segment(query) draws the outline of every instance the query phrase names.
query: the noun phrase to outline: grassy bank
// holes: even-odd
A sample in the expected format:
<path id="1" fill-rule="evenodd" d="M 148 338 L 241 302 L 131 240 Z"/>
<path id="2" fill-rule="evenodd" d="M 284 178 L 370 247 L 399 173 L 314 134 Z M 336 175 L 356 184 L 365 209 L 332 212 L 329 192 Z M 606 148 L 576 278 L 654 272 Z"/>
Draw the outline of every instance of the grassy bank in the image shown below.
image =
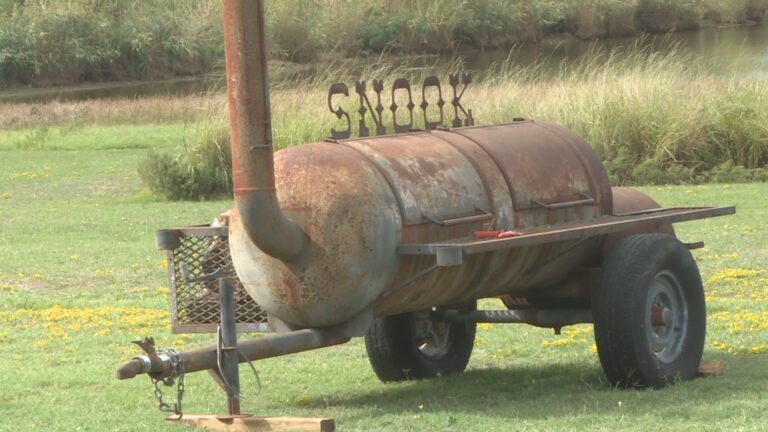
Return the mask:
<path id="1" fill-rule="evenodd" d="M 438 53 L 466 47 L 478 49 L 512 46 L 524 42 L 536 42 L 548 34 L 564 33 L 587 39 L 692 29 L 705 23 L 717 25 L 763 21 L 768 0 L 560 0 L 552 1 L 492 0 L 470 1 L 406 0 L 313 0 L 267 1 L 267 36 L 274 58 L 302 62 L 312 61 L 327 55 L 352 57 L 363 54 L 398 53 Z M 93 81 L 143 80 L 206 73 L 220 66 L 223 53 L 219 3 L 208 1 L 71 0 L 65 3 L 53 0 L 1 0 L 0 5 L 0 89 L 17 85 L 47 86 Z"/>
<path id="2" fill-rule="evenodd" d="M 270 3 L 268 19 L 269 34 L 276 54 L 288 59 L 299 61 L 311 60 L 323 52 L 336 51 L 349 55 L 356 55 L 361 52 L 377 53 L 382 52 L 433 53 L 450 51 L 461 46 L 479 49 L 510 46 L 526 42 L 538 42 L 546 35 L 564 33 L 583 39 L 634 35 L 644 32 L 665 32 L 695 29 L 704 24 L 741 23 L 764 20 L 767 2 L 763 0 L 732 0 L 715 2 L 704 0 L 564 0 L 546 1 L 500 0 L 456 1 L 421 0 L 389 0 L 383 1 L 361 0 L 327 0 L 311 3 L 289 1 Z"/>
<path id="3" fill-rule="evenodd" d="M 472 109 L 478 125 L 509 122 L 517 116 L 561 124 L 581 135 L 592 146 L 603 161 L 614 184 L 693 184 L 711 182 L 768 181 L 768 82 L 713 78 L 705 72 L 709 68 L 678 52 L 663 55 L 639 50 L 628 56 L 620 57 L 610 53 L 593 53 L 577 63 L 564 66 L 555 77 L 548 75 L 538 66 L 518 67 L 512 59 L 478 75 L 461 100 L 464 106 Z M 319 140 L 330 135 L 330 128 L 345 129 L 343 122 L 336 123 L 325 102 L 328 81 L 319 79 L 307 86 L 283 88 L 272 93 L 274 142 L 277 149 Z M 198 142 L 201 149 L 227 149 L 226 110 L 222 99 L 205 126 L 215 131 Z M 449 70 L 425 70 L 414 76 L 412 71 L 385 68 L 364 72 L 363 77 L 384 79 L 386 89 L 396 76 L 409 76 L 414 83 L 419 83 L 426 74 L 437 73 L 445 82 Z M 334 100 L 352 114 L 353 136 L 357 133 L 357 96 Z M 421 112 L 416 109 L 416 127 L 424 125 Z M 384 122 L 393 133 L 391 118 L 387 111 Z M 385 92 L 383 103 L 387 107 L 391 102 Z M 351 85 L 354 77 L 341 78 Z M 417 90 L 416 105 L 421 101 Z"/>
<path id="4" fill-rule="evenodd" d="M 0 87 L 30 84 L 40 86 L 69 84 L 86 81 L 115 81 L 137 79 L 155 79 L 173 76 L 202 74 L 209 71 L 223 58 L 218 3 L 205 1 L 186 2 L 115 0 L 82 0 L 63 2 L 48 0 L 25 1 L 3 0 L 0 4 Z"/>
<path id="5" fill-rule="evenodd" d="M 334 416 L 340 431 L 447 431 L 565 430 L 574 431 L 642 431 L 662 429 L 680 431 L 724 430 L 765 431 L 764 393 L 768 363 L 768 304 L 767 233 L 755 222 L 768 219 L 768 205 L 761 199 L 765 184 L 712 184 L 699 186 L 650 187 L 644 190 L 665 205 L 737 204 L 736 216 L 680 224 L 677 231 L 684 241 L 706 240 L 707 248 L 695 252 L 706 285 L 709 317 L 705 359 L 725 359 L 728 368 L 725 376 L 697 380 L 659 391 L 619 391 L 608 386 L 597 361 L 590 326 L 567 327 L 561 336 L 529 326 L 484 326 L 479 330 L 476 349 L 466 374 L 437 380 L 384 385 L 378 382 L 368 365 L 360 339 L 346 345 L 256 363 L 262 390 L 257 396 L 255 379 L 243 369 L 243 411 L 259 415 Z M 168 326 L 164 254 L 155 250 L 152 232 L 159 228 L 207 222 L 230 205 L 231 201 L 169 203 L 143 194 L 134 168 L 147 152 L 137 148 L 96 149 L 85 143 L 68 151 L 44 149 L 0 151 L 0 356 L 0 383 L 0 431 L 36 430 L 65 431 L 174 431 L 158 410 L 148 378 L 119 382 L 114 377 L 114 368 L 139 352 L 129 341 L 153 334 L 160 345 L 188 349 L 215 343 L 212 335 L 171 335 Z M 206 373 L 186 376 L 185 413 L 224 413 L 225 405 L 221 392 Z M 174 150 L 166 143 L 160 150 Z M 502 307 L 489 300 L 488 307 Z"/>
<path id="6" fill-rule="evenodd" d="M 478 124 L 503 123 L 520 116 L 562 124 L 583 136 L 603 160 L 615 184 L 660 184 L 765 181 L 768 177 L 768 82 L 713 78 L 705 71 L 709 68 L 678 52 L 662 55 L 636 50 L 629 56 L 595 52 L 575 64 L 565 65 L 556 76 L 546 75 L 542 66 L 517 67 L 512 59 L 478 75 L 463 97 L 464 107 L 472 108 Z M 93 148 L 144 148 L 175 155 L 143 170 L 155 170 L 154 177 L 186 189 L 169 194 L 176 198 L 196 198 L 212 195 L 210 184 L 198 195 L 188 177 L 218 175 L 217 185 L 228 185 L 228 168 L 220 163 L 228 160 L 228 138 L 225 99 L 221 93 L 195 97 L 0 105 L 0 127 L 8 131 L 0 136 L 0 149 L 17 150 L 75 149 L 79 143 Z M 318 75 L 313 81 L 275 83 L 271 95 L 275 146 L 281 148 L 327 138 L 331 127 L 344 128 L 326 108 L 327 87 L 335 77 L 351 85 L 358 76 L 345 75 L 344 67 Z M 395 77 L 408 76 L 415 84 L 432 72 L 445 80 L 447 73 L 460 67 L 403 71 L 385 63 L 360 72 L 363 78 L 383 78 L 387 87 Z M 334 100 L 354 114 L 357 97 Z M 421 113 L 416 109 L 416 127 L 423 124 Z M 388 112 L 384 122 L 392 127 Z M 389 106 L 388 95 L 382 102 Z"/>

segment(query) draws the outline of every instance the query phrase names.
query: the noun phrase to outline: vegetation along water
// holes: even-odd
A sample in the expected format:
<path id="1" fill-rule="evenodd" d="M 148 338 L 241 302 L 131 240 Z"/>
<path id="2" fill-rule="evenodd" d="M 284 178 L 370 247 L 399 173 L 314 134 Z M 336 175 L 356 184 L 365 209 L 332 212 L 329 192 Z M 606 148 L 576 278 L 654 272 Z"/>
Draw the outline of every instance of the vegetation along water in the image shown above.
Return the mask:
<path id="1" fill-rule="evenodd" d="M 443 53 L 465 48 L 480 50 L 509 47 L 526 42 L 540 42 L 546 35 L 567 34 L 580 40 L 635 35 L 642 32 L 659 33 L 695 29 L 703 25 L 714 26 L 760 22 L 765 19 L 767 0 L 478 0 L 474 1 L 442 0 L 282 0 L 268 2 L 267 30 L 273 56 L 278 59 L 305 62 L 331 56 L 351 57 L 387 53 Z M 0 0 L 0 86 L 68 84 L 86 81 L 104 81 L 163 78 L 209 72 L 221 66 L 222 38 L 218 2 L 203 0 L 172 2 L 161 0 Z"/>

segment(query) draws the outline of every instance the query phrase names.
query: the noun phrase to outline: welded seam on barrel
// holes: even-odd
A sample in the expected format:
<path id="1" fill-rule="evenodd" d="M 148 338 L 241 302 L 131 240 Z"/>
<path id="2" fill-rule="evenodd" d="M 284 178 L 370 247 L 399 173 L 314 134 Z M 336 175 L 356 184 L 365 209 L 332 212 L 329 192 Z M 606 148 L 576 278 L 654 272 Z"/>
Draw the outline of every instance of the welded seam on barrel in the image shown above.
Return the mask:
<path id="1" fill-rule="evenodd" d="M 497 209 L 494 200 L 495 196 L 490 188 L 489 183 L 483 171 L 474 161 L 472 157 L 468 154 L 459 146 L 449 140 L 442 134 L 436 133 L 432 133 L 433 136 L 446 143 L 458 151 L 472 166 L 478 175 L 485 191 L 487 200 L 490 207 L 490 211 L 494 216 L 493 222 L 493 227 L 497 226 L 499 221 L 498 218 Z M 439 132 L 452 132 L 449 130 L 439 130 Z"/>
<path id="2" fill-rule="evenodd" d="M 515 194 L 515 190 L 512 186 L 511 180 L 507 173 L 502 167 L 499 161 L 490 150 L 485 147 L 481 142 L 457 130 L 450 131 L 465 138 L 469 141 L 475 144 L 485 152 L 493 162 L 505 180 L 509 191 L 512 209 L 513 209 L 513 219 L 515 227 L 518 227 L 518 210 L 515 206 L 516 199 Z M 544 246 L 533 248 L 523 259 L 520 265 L 523 268 L 530 268 L 536 263 L 541 255 Z M 510 285 L 512 284 L 511 280 L 518 276 L 509 272 L 507 276 Z M 499 126 L 509 126 L 525 124 L 530 122 L 516 122 Z M 490 128 L 497 125 L 486 126 L 483 128 Z M 520 277 L 525 277 L 521 275 Z"/>
<path id="3" fill-rule="evenodd" d="M 607 174 L 598 158 L 588 158 L 575 143 L 561 135 L 558 130 L 545 123 L 536 123 L 537 126 L 548 131 L 558 139 L 566 144 L 575 152 L 583 167 L 589 174 L 588 179 L 590 186 L 597 193 L 601 192 L 598 182 L 597 175 L 600 170 L 595 170 L 596 166 L 600 166 L 605 174 L 607 180 Z M 612 214 L 612 194 L 610 182 L 608 180 L 605 185 L 608 189 L 608 193 L 604 196 L 600 196 L 601 200 L 600 205 L 601 214 Z M 594 151 L 588 143 L 584 142 L 584 144 L 594 155 Z M 609 202 L 603 204 L 602 200 L 606 195 Z"/>
<path id="4" fill-rule="evenodd" d="M 510 195 L 513 212 L 513 219 L 514 227 L 519 227 L 518 214 L 516 206 L 515 208 L 516 196 L 515 190 L 512 186 L 512 183 L 510 178 L 497 159 L 483 144 L 458 130 L 453 131 L 453 132 L 468 139 L 470 141 L 474 143 L 478 146 L 487 154 L 497 167 L 501 173 L 508 187 Z"/>
<path id="5" fill-rule="evenodd" d="M 386 171 L 379 166 L 374 159 L 367 154 L 363 150 L 349 144 L 345 141 L 336 143 L 352 150 L 358 153 L 373 166 L 375 170 L 381 174 L 385 180 L 397 202 L 403 224 L 405 227 L 406 214 L 404 204 L 397 189 L 395 188 L 393 180 Z M 364 140 L 354 140 L 358 142 L 364 142 Z"/>
<path id="6" fill-rule="evenodd" d="M 483 170 L 475 163 L 473 158 L 460 146 L 453 142 L 444 134 L 434 132 L 453 132 L 457 135 L 465 139 L 469 143 L 477 145 L 477 143 L 462 134 L 455 133 L 455 131 L 449 129 L 433 131 L 432 135 L 456 149 L 473 167 L 477 173 L 482 183 L 486 193 L 491 210 L 494 214 L 494 226 L 498 228 L 499 221 L 494 199 L 495 195 L 493 194 Z M 493 264 L 488 260 L 494 260 L 505 261 L 509 253 L 508 251 L 495 251 L 505 256 L 486 257 L 484 261 L 483 268 L 478 268 L 476 272 L 481 273 L 491 272 L 497 266 Z M 481 287 L 488 283 L 488 279 L 492 276 L 488 275 L 483 278 L 483 283 L 468 284 L 469 289 L 463 296 L 473 295 L 479 292 Z M 514 221 L 515 214 L 513 201 L 510 203 L 513 210 L 512 216 Z M 498 164 L 491 158 L 492 162 L 499 168 Z M 487 154 L 487 151 L 481 148 L 481 151 Z M 506 198 L 511 200 L 511 196 Z M 498 265 L 502 265 L 499 261 Z"/>

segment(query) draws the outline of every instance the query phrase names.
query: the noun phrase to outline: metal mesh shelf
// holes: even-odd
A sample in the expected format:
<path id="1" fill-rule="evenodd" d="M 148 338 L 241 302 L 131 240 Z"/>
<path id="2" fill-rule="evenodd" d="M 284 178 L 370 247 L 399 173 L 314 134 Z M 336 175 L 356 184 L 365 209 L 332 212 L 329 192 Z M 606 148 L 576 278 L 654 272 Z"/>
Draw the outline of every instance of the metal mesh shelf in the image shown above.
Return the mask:
<path id="1" fill-rule="evenodd" d="M 215 332 L 219 323 L 219 303 L 218 280 L 200 281 L 188 281 L 182 273 L 182 267 L 190 280 L 231 265 L 227 227 L 194 226 L 185 228 L 161 230 L 156 233 L 158 247 L 167 251 L 169 287 L 172 327 L 173 333 L 198 333 Z M 266 312 L 248 295 L 239 279 L 235 276 L 233 280 L 235 291 L 235 316 L 238 332 L 269 332 Z"/>

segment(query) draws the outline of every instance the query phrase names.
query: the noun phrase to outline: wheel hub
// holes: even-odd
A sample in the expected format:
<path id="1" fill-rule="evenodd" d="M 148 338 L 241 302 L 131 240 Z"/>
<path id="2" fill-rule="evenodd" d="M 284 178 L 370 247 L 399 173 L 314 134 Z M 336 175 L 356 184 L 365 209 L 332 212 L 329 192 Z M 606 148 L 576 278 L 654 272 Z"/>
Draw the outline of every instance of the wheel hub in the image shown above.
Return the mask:
<path id="1" fill-rule="evenodd" d="M 451 338 L 450 325 L 443 321 L 437 321 L 429 319 L 425 319 L 421 327 L 422 331 L 420 335 L 416 335 L 416 342 L 418 347 L 422 354 L 429 358 L 436 359 L 442 358 L 449 352 L 452 343 Z"/>
<path id="2" fill-rule="evenodd" d="M 673 273 L 665 270 L 656 275 L 647 295 L 645 309 L 646 313 L 645 322 L 646 334 L 651 350 L 658 360 L 667 363 L 675 361 L 681 354 L 688 329 L 688 308 L 681 285 Z"/>

